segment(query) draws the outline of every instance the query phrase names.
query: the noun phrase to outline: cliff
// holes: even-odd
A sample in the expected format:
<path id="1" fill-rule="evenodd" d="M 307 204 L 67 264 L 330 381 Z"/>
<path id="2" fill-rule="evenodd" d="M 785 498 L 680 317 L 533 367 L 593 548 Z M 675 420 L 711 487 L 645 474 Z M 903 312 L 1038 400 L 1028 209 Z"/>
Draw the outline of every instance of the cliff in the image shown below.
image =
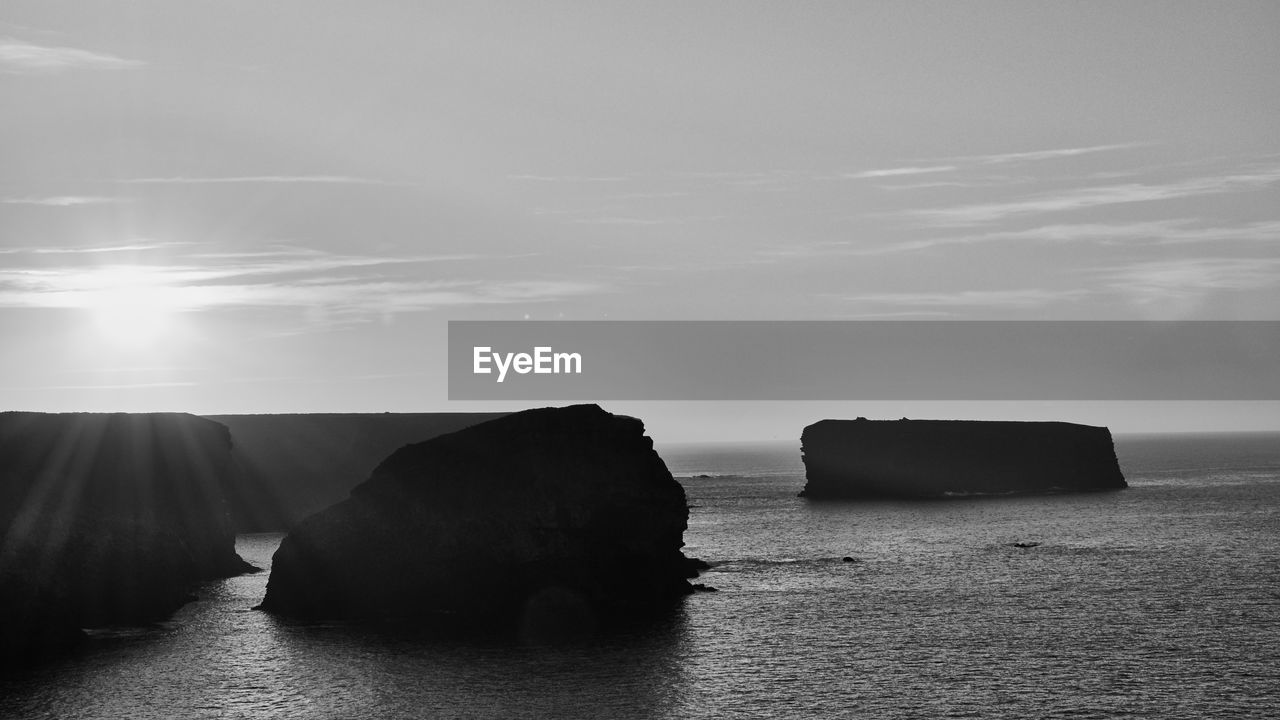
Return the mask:
<path id="1" fill-rule="evenodd" d="M 915 420 L 877 421 L 861 420 L 824 420 L 804 428 L 801 441 L 807 481 L 801 496 L 812 498 L 923 498 L 978 494 L 1052 493 L 1118 489 L 1127 487 L 1117 461 L 1109 429 L 1061 422 L 1004 422 Z"/>
<path id="2" fill-rule="evenodd" d="M 502 413 L 379 413 L 375 414 L 295 414 L 209 415 L 209 419 L 228 427 L 234 440 L 233 461 L 237 468 L 227 492 L 232 516 L 238 532 L 263 532 L 286 531 L 298 521 L 346 498 L 354 486 L 366 479 L 377 464 L 400 447 L 502 416 Z"/>
<path id="3" fill-rule="evenodd" d="M 581 631 L 602 622 L 655 612 L 689 591 L 690 563 L 681 552 L 688 513 L 683 488 L 674 480 L 637 419 L 613 415 L 591 404 L 520 412 L 400 449 L 382 462 L 349 499 L 303 521 L 285 539 L 276 554 L 262 609 L 305 618 L 376 618 L 409 617 L 533 633 L 562 626 Z"/>
<path id="4" fill-rule="evenodd" d="M 0 641 L 7 662 L 22 662 L 26 654 L 73 639 L 82 627 L 143 623 L 163 618 L 191 598 L 191 587 L 200 579 L 230 576 L 253 569 L 236 555 L 234 534 L 223 493 L 230 473 L 231 439 L 225 426 L 185 414 L 55 414 L 0 412 Z"/>

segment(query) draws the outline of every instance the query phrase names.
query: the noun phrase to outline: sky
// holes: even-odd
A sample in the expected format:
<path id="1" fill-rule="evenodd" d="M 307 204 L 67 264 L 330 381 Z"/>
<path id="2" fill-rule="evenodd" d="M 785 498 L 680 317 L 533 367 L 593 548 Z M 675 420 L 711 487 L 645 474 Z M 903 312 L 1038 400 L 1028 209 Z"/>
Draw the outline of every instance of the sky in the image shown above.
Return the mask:
<path id="1" fill-rule="evenodd" d="M 1280 4 L 1272 2 L 744 2 L 562 3 L 26 1 L 5 0 L 0 18 L 0 409 L 248 412 L 490 410 L 509 406 L 448 401 L 444 363 L 447 320 L 881 320 L 1280 320 L 1280 42 Z M 1277 403 L 912 403 L 603 403 L 611 411 L 637 413 L 660 439 L 786 438 L 823 416 L 1074 419 L 1124 430 L 1280 429 Z"/>

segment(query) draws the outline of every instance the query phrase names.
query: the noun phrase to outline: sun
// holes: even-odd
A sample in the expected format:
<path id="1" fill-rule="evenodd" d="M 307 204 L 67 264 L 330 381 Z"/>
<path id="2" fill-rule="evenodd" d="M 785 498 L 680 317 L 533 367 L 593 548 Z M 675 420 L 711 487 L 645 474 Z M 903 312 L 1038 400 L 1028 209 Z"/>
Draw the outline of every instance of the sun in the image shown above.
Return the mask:
<path id="1" fill-rule="evenodd" d="M 153 269 L 143 266 L 110 266 L 94 270 L 85 279 L 85 304 L 92 314 L 95 326 L 104 338 L 119 347 L 130 349 L 151 349 L 173 328 L 179 307 L 176 288 L 164 282 L 164 278 Z"/>

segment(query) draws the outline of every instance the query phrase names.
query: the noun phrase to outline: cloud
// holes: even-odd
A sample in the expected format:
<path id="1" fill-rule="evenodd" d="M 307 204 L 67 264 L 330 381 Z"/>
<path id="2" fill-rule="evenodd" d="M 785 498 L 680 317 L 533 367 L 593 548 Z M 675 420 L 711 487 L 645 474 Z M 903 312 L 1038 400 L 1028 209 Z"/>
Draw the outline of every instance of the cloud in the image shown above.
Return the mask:
<path id="1" fill-rule="evenodd" d="M 1138 262 L 1121 268 L 1110 268 L 1092 273 L 1113 290 L 1129 297 L 1139 305 L 1156 305 L 1173 302 L 1197 301 L 1216 293 L 1245 291 L 1280 285 L 1280 258 L 1235 258 L 1207 257 Z"/>
<path id="2" fill-rule="evenodd" d="M 364 320 L 396 314 L 466 306 L 537 303 L 602 292 L 604 288 L 596 283 L 562 281 L 400 280 L 361 279 L 338 277 L 313 279 L 306 282 L 279 282 L 245 283 L 209 287 L 200 301 L 202 307 L 301 308 L 314 322 Z"/>
<path id="3" fill-rule="evenodd" d="M 1078 298 L 1090 293 L 1082 289 L 1053 290 L 1034 288 L 1001 290 L 970 290 L 950 292 L 910 292 L 876 293 L 830 296 L 834 299 L 854 303 L 933 307 L 965 306 L 1004 307 L 1038 307 L 1052 302 Z"/>
<path id="4" fill-rule="evenodd" d="M 207 299 L 202 291 L 188 293 L 198 306 L 213 298 L 234 295 L 230 292 L 219 295 L 216 288 L 229 287 L 239 283 L 256 284 L 256 278 L 277 278 L 260 284 L 307 284 L 305 276 L 338 271 L 368 271 L 378 269 L 384 272 L 393 267 L 448 261 L 481 259 L 475 255 L 453 255 L 390 257 L 349 256 L 304 249 L 287 248 L 276 251 L 226 254 L 198 253 L 186 256 L 187 263 L 127 265 L 105 265 L 0 271 L 0 289 L 7 283 L 21 285 L 23 280 L 36 279 L 35 284 L 27 283 L 27 288 L 67 294 L 74 306 L 78 301 L 78 292 L 94 292 L 104 283 L 112 283 L 117 272 L 128 271 L 130 282 L 165 288 L 215 288 Z M 219 263 L 214 260 L 234 261 Z M 149 249 L 149 245 L 137 249 Z"/>
<path id="5" fill-rule="evenodd" d="M 893 184 L 877 184 L 876 187 L 882 190 L 891 191 L 948 188 L 962 188 L 966 189 L 981 188 L 1006 187 L 1034 182 L 1034 178 L 1027 176 L 1001 175 L 994 175 L 988 174 L 976 179 L 959 179 L 916 182 L 900 182 Z"/>
<path id="6" fill-rule="evenodd" d="M 1140 243 L 1158 245 L 1234 242 L 1280 242 L 1280 221 L 1265 221 L 1229 226 L 1198 226 L 1195 219 L 1168 219 L 1164 220 L 1125 223 L 1102 223 L 1049 225 L 1013 231 L 996 232 L 969 237 L 976 241 L 1012 239 L 1051 242 L 1093 241 L 1108 244 Z"/>
<path id="7" fill-rule="evenodd" d="M 958 168 L 954 165 L 940 165 L 938 166 L 904 167 L 869 170 L 855 173 L 847 173 L 842 176 L 847 179 L 864 179 L 916 175 L 954 171 Z"/>
<path id="8" fill-rule="evenodd" d="M 0 69 L 11 74 L 23 74 L 57 72 L 80 69 L 97 70 L 119 70 L 143 67 L 145 62 L 74 48 L 35 45 L 11 38 L 1 38 L 0 43 Z"/>
<path id="9" fill-rule="evenodd" d="M 671 224 L 681 222 L 677 220 L 651 218 L 642 218 L 622 216 L 602 216 L 589 218 L 579 218 L 571 221 L 576 224 L 596 225 L 633 226 L 647 226 Z"/>
<path id="10" fill-rule="evenodd" d="M 878 188 L 889 191 L 927 189 L 946 187 L 959 187 L 963 188 L 984 187 L 992 185 L 992 183 L 956 181 L 940 181 L 936 182 L 907 183 L 894 185 L 877 185 Z"/>
<path id="11" fill-rule="evenodd" d="M 1018 230 L 995 232 L 956 238 L 969 242 L 979 242 L 1001 240 L 1015 240 L 1059 243 L 1083 241 L 1117 241 L 1153 239 L 1168 236 L 1193 221 L 1188 219 L 1169 219 L 1165 220 L 1125 223 L 1089 223 L 1044 225 Z"/>
<path id="12" fill-rule="evenodd" d="M 122 179 L 115 181 L 124 184 L 258 184 L 268 183 L 291 184 L 342 184 L 404 186 L 409 184 L 376 179 L 338 175 L 264 175 L 262 176 L 238 176 L 204 177 L 179 176 L 169 177 L 149 177 Z"/>
<path id="13" fill-rule="evenodd" d="M 582 217 L 571 220 L 572 224 L 589 225 L 622 226 L 645 226 L 678 225 L 718 221 L 724 219 L 724 216 L 716 215 L 677 217 L 661 217 L 647 218 L 617 215 L 608 215 L 593 217 Z"/>
<path id="14" fill-rule="evenodd" d="M 75 246 L 57 247 L 35 246 L 0 248 L 0 254 L 15 255 L 66 255 L 145 251 L 178 246 L 191 245 L 191 243 L 173 242 L 158 242 L 154 243 L 134 243 L 121 245 L 101 246 Z"/>
<path id="15" fill-rule="evenodd" d="M 1045 150 L 1009 153 L 980 155 L 963 156 L 946 158 L 950 160 L 988 164 L 999 164 L 1048 160 L 1139 147 L 1147 143 L 1118 143 L 1083 147 L 1050 149 Z"/>
<path id="16" fill-rule="evenodd" d="M 120 198 L 97 196 L 49 196 L 45 197 L 8 197 L 0 199 L 0 204 L 25 205 L 56 207 L 67 207 L 84 205 L 105 204 L 120 202 Z"/>
<path id="17" fill-rule="evenodd" d="M 948 246 L 963 246 L 994 242 L 1067 243 L 1095 243 L 1101 245 L 1163 246 L 1202 243 L 1216 244 L 1229 243 L 1280 243 L 1280 221 L 1265 221 L 1228 226 L 1205 225 L 1194 217 L 1122 223 L 1088 223 L 1043 225 L 1016 230 L 934 237 L 878 246 L 850 248 L 839 252 L 846 255 L 873 256 L 913 252 Z"/>
<path id="18" fill-rule="evenodd" d="M 1071 148 L 1058 148 L 1026 152 L 916 159 L 914 164 L 849 172 L 820 173 L 814 174 L 800 171 L 780 169 L 691 172 L 675 173 L 678 177 L 716 181 L 722 184 L 743 188 L 774 190 L 787 190 L 795 183 L 806 181 L 856 180 L 905 178 L 946 173 L 961 173 L 987 166 L 1046 160 L 1142 146 L 1139 142 Z M 897 190 L 944 187 L 989 187 L 1027 182 L 1028 178 L 1015 176 L 989 174 L 980 178 L 964 178 L 933 182 L 909 183 L 878 186 L 886 190 Z"/>
<path id="19" fill-rule="evenodd" d="M 609 183 L 626 181 L 631 179 L 625 176 L 591 176 L 569 175 L 546 175 L 524 174 L 509 174 L 506 179 L 520 181 L 544 182 L 587 183 Z"/>
<path id="20" fill-rule="evenodd" d="M 691 194 L 687 192 L 673 192 L 664 191 L 662 192 L 637 192 L 616 194 L 608 197 L 615 200 L 643 199 L 664 199 L 688 197 Z"/>
<path id="21" fill-rule="evenodd" d="M 1230 227 L 1173 227 L 1153 238 L 1157 242 L 1163 244 L 1175 244 L 1205 242 L 1280 242 L 1280 221 L 1273 220 L 1246 224 Z"/>
<path id="22" fill-rule="evenodd" d="M 454 267 L 431 278 L 424 269 L 432 263 L 482 261 L 487 271 L 505 257 L 469 255 L 416 256 L 395 258 L 341 255 L 297 248 L 279 248 L 266 251 L 188 254 L 170 264 L 64 264 L 54 267 L 0 268 L 0 307 L 51 308 L 90 308 L 122 290 L 147 298 L 175 311 L 196 311 L 222 307 L 290 307 L 303 309 L 316 321 L 359 319 L 452 306 L 542 302 L 605 291 L 599 283 L 522 279 L 488 280 L 468 278 Z"/>
<path id="23" fill-rule="evenodd" d="M 1181 232 L 1180 228 L 1195 221 L 1187 219 L 1172 219 L 1156 221 L 1112 224 L 1098 223 L 1046 225 L 1018 230 L 934 237 L 874 247 L 853 249 L 848 254 L 861 255 L 884 255 L 918 251 L 947 246 L 980 244 L 989 242 L 1014 241 L 1057 243 L 1089 241 L 1093 242 L 1112 243 L 1140 240 L 1155 242 L 1177 236 Z"/>
<path id="24" fill-rule="evenodd" d="M 908 213 L 934 226 L 966 226 L 990 223 L 1021 216 L 1070 211 L 1110 205 L 1159 201 L 1197 196 L 1258 190 L 1280 181 L 1280 167 L 1272 167 L 1253 172 L 1193 178 L 1177 182 L 1161 184 L 1130 183 L 1075 189 L 1005 202 L 974 204 L 935 209 L 914 210 Z"/>
<path id="25" fill-rule="evenodd" d="M 94 390 L 119 390 L 126 389 L 130 390 L 143 389 L 185 387 L 196 386 L 195 382 L 174 381 L 176 382 L 150 382 L 115 384 L 56 385 L 36 387 L 23 389 L 46 390 L 71 390 L 75 391 Z"/>

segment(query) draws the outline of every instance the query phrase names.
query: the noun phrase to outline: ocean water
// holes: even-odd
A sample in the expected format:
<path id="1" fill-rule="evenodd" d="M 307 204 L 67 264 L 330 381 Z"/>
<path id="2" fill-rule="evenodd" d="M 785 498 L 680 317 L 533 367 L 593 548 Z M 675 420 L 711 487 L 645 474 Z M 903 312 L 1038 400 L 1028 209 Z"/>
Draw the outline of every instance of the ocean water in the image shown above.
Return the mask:
<path id="1" fill-rule="evenodd" d="M 1116 448 L 1131 488 L 1117 493 L 902 503 L 812 503 L 796 497 L 804 478 L 796 446 L 776 445 L 659 448 L 690 496 L 687 552 L 714 564 L 700 579 L 720 592 L 691 595 L 672 617 L 640 628 L 575 644 L 551 646 L 435 638 L 408 629 L 292 624 L 250 609 L 263 595 L 266 573 L 211 583 L 170 621 L 152 628 L 96 632 L 88 646 L 65 661 L 0 681 L 0 718 L 674 718 L 757 717 L 978 718 L 1275 718 L 1280 710 L 1280 435 L 1119 437 Z M 265 569 L 280 535 L 249 535 L 237 542 L 242 555 Z"/>

